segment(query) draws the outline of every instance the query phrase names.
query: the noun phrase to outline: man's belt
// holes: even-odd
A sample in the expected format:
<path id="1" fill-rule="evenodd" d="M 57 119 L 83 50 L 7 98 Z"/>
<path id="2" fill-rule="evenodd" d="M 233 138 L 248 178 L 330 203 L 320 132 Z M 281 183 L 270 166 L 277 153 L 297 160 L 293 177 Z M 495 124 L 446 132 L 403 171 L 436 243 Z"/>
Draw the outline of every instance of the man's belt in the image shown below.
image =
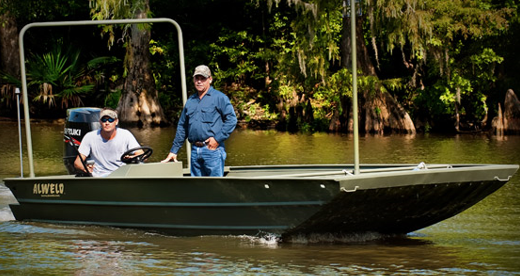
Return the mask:
<path id="1" fill-rule="evenodd" d="M 206 143 L 205 142 L 197 141 L 198 142 L 194 142 L 193 145 L 197 147 L 205 147 L 206 145 Z"/>

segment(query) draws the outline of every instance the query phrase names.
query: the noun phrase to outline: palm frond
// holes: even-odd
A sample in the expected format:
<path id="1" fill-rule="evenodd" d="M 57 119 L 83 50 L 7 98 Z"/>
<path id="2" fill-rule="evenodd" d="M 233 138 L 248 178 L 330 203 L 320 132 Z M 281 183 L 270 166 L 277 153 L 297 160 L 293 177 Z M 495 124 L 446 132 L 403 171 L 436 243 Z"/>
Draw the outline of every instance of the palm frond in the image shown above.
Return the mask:
<path id="1" fill-rule="evenodd" d="M 0 78 L 4 84 L 5 83 L 10 84 L 15 86 L 16 87 L 21 87 L 21 81 L 16 77 L 6 73 L 2 72 L 0 72 Z"/>
<path id="2" fill-rule="evenodd" d="M 90 92 L 94 89 L 95 85 L 89 84 L 91 85 L 77 86 L 76 86 L 64 89 L 59 93 L 56 95 L 61 98 L 61 104 L 62 108 L 68 108 L 70 103 L 72 107 L 73 106 L 78 106 L 82 105 L 82 102 L 81 97 Z"/>

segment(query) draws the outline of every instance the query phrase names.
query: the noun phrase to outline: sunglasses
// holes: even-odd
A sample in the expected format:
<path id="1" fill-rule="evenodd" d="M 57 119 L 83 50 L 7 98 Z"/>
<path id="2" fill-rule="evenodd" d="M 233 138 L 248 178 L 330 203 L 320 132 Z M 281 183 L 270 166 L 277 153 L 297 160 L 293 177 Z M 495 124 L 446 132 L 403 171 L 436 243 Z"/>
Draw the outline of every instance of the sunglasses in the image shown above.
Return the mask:
<path id="1" fill-rule="evenodd" d="M 101 122 L 102 122 L 104 123 L 108 121 L 108 122 L 112 123 L 116 120 L 114 118 L 104 117 L 102 119 L 101 117 Z"/>

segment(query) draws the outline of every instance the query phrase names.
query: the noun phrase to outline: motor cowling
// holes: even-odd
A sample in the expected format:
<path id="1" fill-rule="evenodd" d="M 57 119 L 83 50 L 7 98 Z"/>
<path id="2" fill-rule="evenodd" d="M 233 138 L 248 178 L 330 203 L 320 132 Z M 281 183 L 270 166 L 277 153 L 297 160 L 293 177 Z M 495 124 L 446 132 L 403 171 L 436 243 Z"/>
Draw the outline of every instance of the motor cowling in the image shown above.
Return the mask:
<path id="1" fill-rule="evenodd" d="M 64 130 L 64 164 L 69 174 L 75 174 L 76 170 L 74 167 L 74 162 L 78 154 L 78 148 L 85 134 L 93 130 L 101 128 L 99 121 L 99 115 L 102 109 L 101 108 L 87 107 L 82 107 L 80 108 L 72 108 L 67 110 L 67 115 Z"/>

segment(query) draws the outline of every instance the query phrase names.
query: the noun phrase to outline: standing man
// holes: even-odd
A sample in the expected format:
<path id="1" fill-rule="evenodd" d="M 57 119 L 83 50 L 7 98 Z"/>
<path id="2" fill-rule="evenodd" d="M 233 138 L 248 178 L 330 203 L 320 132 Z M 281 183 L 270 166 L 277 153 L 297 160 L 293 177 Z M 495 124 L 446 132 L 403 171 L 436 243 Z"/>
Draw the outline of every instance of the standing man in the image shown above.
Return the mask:
<path id="1" fill-rule="evenodd" d="M 226 157 L 224 142 L 236 127 L 237 117 L 228 97 L 224 94 L 211 86 L 212 78 L 210 69 L 205 65 L 196 66 L 193 76 L 193 80 L 197 93 L 189 97 L 182 112 L 178 124 L 175 138 L 169 154 L 162 162 L 177 161 L 177 154 L 186 139 L 192 144 L 191 157 L 191 176 L 224 176 L 224 165 Z"/>
<path id="2" fill-rule="evenodd" d="M 118 123 L 118 116 L 115 110 L 108 108 L 104 108 L 100 113 L 100 119 L 101 129 L 90 131 L 84 136 L 78 149 L 79 154 L 74 163 L 76 169 L 86 172 L 81 160 L 85 160 L 89 155 L 91 160 L 94 160 L 94 165 L 87 165 L 88 171 L 95 177 L 102 177 L 106 176 L 124 164 L 120 159 L 122 154 L 133 148 L 140 147 L 139 143 L 130 131 L 117 127 Z M 131 157 L 144 153 L 143 150 L 136 150 Z"/>

